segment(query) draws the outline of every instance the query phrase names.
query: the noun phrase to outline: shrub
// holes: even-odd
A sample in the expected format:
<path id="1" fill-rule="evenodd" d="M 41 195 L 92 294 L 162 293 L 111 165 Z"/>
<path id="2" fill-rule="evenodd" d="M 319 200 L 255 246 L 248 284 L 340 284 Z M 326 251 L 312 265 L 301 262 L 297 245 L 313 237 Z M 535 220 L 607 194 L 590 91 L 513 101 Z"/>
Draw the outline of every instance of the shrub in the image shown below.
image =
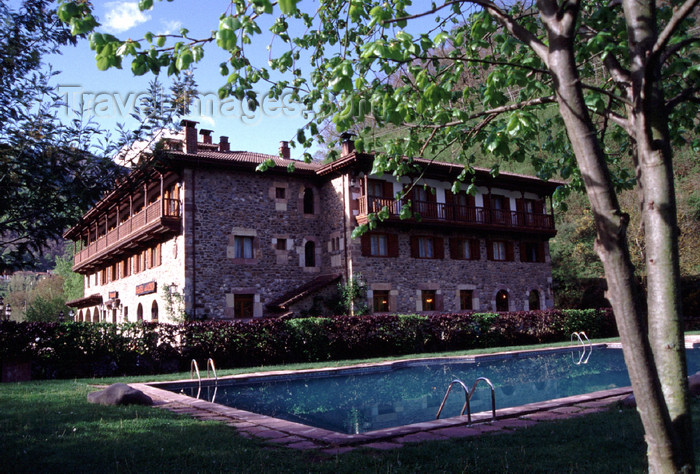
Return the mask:
<path id="1" fill-rule="evenodd" d="M 193 358 L 203 367 L 208 358 L 214 359 L 218 368 L 362 358 L 468 349 L 480 347 L 518 345 L 569 340 L 571 332 L 584 330 L 589 337 L 614 336 L 616 332 L 612 311 L 608 310 L 559 310 L 495 313 L 460 313 L 456 314 L 345 316 L 329 318 L 262 319 L 249 322 L 231 321 L 198 321 L 175 325 L 142 322 L 121 324 L 72 322 L 24 323 L 9 321 L 0 322 L 0 360 L 32 360 L 34 378 L 58 378 L 159 373 L 188 370 Z"/>

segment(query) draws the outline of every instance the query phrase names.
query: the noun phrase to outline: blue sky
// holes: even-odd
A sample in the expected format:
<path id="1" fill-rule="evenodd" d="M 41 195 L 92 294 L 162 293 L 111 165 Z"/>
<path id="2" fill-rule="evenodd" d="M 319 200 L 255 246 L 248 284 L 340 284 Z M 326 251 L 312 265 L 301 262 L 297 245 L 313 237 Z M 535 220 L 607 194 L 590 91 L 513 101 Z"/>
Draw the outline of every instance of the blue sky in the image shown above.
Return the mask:
<path id="1" fill-rule="evenodd" d="M 292 140 L 298 128 L 305 123 L 297 106 L 266 101 L 262 108 L 252 113 L 235 100 L 223 103 L 218 99 L 217 90 L 226 80 L 219 74 L 219 64 L 226 59 L 213 44 L 206 50 L 204 59 L 196 65 L 195 74 L 202 105 L 189 118 L 200 122 L 199 127 L 214 130 L 215 142 L 221 134 L 228 136 L 233 150 L 243 150 L 277 154 L 280 140 Z M 61 71 L 54 81 L 70 106 L 76 106 L 81 98 L 88 104 L 86 111 L 103 129 L 115 131 L 118 123 L 125 123 L 128 128 L 135 128 L 137 122 L 129 115 L 138 104 L 138 96 L 146 91 L 153 74 L 137 77 L 131 73 L 130 64 L 125 62 L 123 70 L 98 71 L 93 54 L 87 41 L 80 41 L 76 47 L 62 48 L 62 54 L 47 57 L 46 61 L 54 70 Z M 122 39 L 142 39 L 146 30 L 158 34 L 177 33 L 181 27 L 187 27 L 192 37 L 207 37 L 218 27 L 219 17 L 231 3 L 226 1 L 179 0 L 172 2 L 155 2 L 152 11 L 139 12 L 136 1 L 94 1 L 96 17 L 102 25 L 97 31 L 109 32 Z M 252 46 L 252 54 L 267 56 L 266 44 L 261 42 Z M 158 79 L 167 87 L 171 80 L 163 70 Z M 76 117 L 67 108 L 61 115 L 67 120 Z M 297 148 L 292 150 L 292 157 L 300 157 L 304 150 Z"/>

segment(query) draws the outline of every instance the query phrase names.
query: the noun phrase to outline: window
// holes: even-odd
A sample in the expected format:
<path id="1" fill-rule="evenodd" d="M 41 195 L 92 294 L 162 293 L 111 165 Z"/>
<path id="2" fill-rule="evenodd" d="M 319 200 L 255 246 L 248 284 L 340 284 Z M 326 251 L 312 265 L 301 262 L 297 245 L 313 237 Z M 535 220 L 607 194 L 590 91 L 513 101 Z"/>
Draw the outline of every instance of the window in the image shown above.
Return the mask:
<path id="1" fill-rule="evenodd" d="M 521 261 L 526 262 L 544 262 L 544 243 L 540 242 L 520 242 L 520 253 Z"/>
<path id="2" fill-rule="evenodd" d="M 422 310 L 424 311 L 434 311 L 436 308 L 436 290 L 421 290 Z"/>
<path id="3" fill-rule="evenodd" d="M 471 260 L 480 260 L 480 243 L 478 239 L 470 239 L 450 238 L 450 258 L 454 259 Z"/>
<path id="4" fill-rule="evenodd" d="M 315 243 L 312 241 L 310 241 L 305 244 L 305 267 L 315 267 Z"/>
<path id="5" fill-rule="evenodd" d="M 128 322 L 128 308 L 126 305 L 123 310 L 123 314 L 124 322 Z"/>
<path id="6" fill-rule="evenodd" d="M 236 294 L 234 297 L 234 318 L 239 319 L 248 319 L 253 318 L 254 298 L 254 294 Z"/>
<path id="7" fill-rule="evenodd" d="M 533 290 L 529 293 L 528 300 L 528 306 L 529 310 L 539 310 L 540 308 L 540 298 L 539 293 L 537 290 Z"/>
<path id="8" fill-rule="evenodd" d="M 285 238 L 277 238 L 276 241 L 276 249 L 279 250 L 286 250 L 287 248 L 287 239 Z"/>
<path id="9" fill-rule="evenodd" d="M 473 290 L 460 290 L 459 294 L 460 302 L 460 310 L 473 310 Z"/>
<path id="10" fill-rule="evenodd" d="M 496 311 L 509 311 L 509 301 L 508 294 L 506 290 L 499 290 L 496 296 Z"/>
<path id="11" fill-rule="evenodd" d="M 335 236 L 337 237 L 332 237 L 330 240 L 330 250 L 331 252 L 335 252 L 340 250 L 340 237 Z"/>
<path id="12" fill-rule="evenodd" d="M 143 321 L 143 307 L 141 303 L 139 303 L 137 309 L 137 321 Z"/>
<path id="13" fill-rule="evenodd" d="M 280 200 L 286 199 L 286 188 L 282 187 L 276 187 L 275 190 L 275 195 L 276 199 L 282 199 Z"/>
<path id="14" fill-rule="evenodd" d="M 493 241 L 493 260 L 502 261 L 506 261 L 506 249 L 505 242 L 501 241 Z"/>
<path id="15" fill-rule="evenodd" d="M 314 194 L 312 188 L 305 188 L 303 198 L 303 210 L 304 214 L 314 214 Z"/>
<path id="16" fill-rule="evenodd" d="M 130 265 L 131 263 L 131 259 L 127 258 L 122 261 L 122 270 L 121 272 L 123 277 L 127 277 L 130 275 L 131 271 Z"/>
<path id="17" fill-rule="evenodd" d="M 363 256 L 382 257 L 398 257 L 399 253 L 398 244 L 398 235 L 394 234 L 374 233 L 365 233 L 361 239 L 361 250 Z"/>
<path id="18" fill-rule="evenodd" d="M 444 248 L 443 239 L 430 236 L 411 236 L 411 255 L 413 258 L 436 259 L 440 259 L 444 258 Z"/>
<path id="19" fill-rule="evenodd" d="M 249 236 L 234 236 L 234 258 L 243 259 L 253 259 L 253 237 Z"/>
<path id="20" fill-rule="evenodd" d="M 372 256 L 388 256 L 388 240 L 387 235 L 383 234 L 376 234 L 370 236 L 370 243 L 371 245 L 370 252 Z"/>
<path id="21" fill-rule="evenodd" d="M 153 301 L 151 309 L 151 320 L 153 321 L 157 321 L 158 319 L 158 306 L 156 301 Z"/>
<path id="22" fill-rule="evenodd" d="M 513 252 L 513 243 L 509 241 L 504 241 L 497 240 L 493 241 L 487 241 L 488 260 L 497 261 L 514 261 Z"/>
<path id="23" fill-rule="evenodd" d="M 386 312 L 390 311 L 389 306 L 389 290 L 373 290 L 373 312 L 377 313 L 380 312 Z"/>

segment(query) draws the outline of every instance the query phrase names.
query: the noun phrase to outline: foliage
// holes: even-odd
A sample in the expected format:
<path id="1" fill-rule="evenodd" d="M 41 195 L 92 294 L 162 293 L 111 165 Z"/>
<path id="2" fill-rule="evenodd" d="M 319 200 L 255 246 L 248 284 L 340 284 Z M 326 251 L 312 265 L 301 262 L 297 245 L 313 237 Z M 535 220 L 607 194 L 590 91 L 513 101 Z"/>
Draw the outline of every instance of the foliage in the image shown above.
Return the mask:
<path id="1" fill-rule="evenodd" d="M 571 332 L 585 330 L 589 337 L 608 337 L 617 334 L 610 310 L 572 310 L 471 314 L 344 316 L 328 318 L 264 319 L 247 322 L 233 321 L 193 321 L 178 325 L 151 323 L 27 323 L 7 322 L 0 324 L 0 359 L 27 359 L 32 361 L 35 378 L 55 378 L 156 373 L 187 369 L 192 358 L 201 361 L 213 358 L 220 369 L 284 363 L 324 361 L 389 356 L 405 354 L 528 344 L 569 340 Z"/>
<path id="2" fill-rule="evenodd" d="M 338 284 L 338 290 L 340 301 L 338 310 L 340 314 L 353 315 L 361 316 L 368 313 L 369 309 L 366 303 L 366 294 L 367 288 L 361 276 L 355 275 L 350 281 Z"/>
<path id="3" fill-rule="evenodd" d="M 91 142 L 100 133 L 93 123 L 83 123 L 81 118 L 64 125 L 57 116 L 63 102 L 50 82 L 54 73 L 44 67 L 41 61 L 43 55 L 57 52 L 60 46 L 75 42 L 67 28 L 55 20 L 55 11 L 51 9 L 51 2 L 43 0 L 25 0 L 18 9 L 12 9 L 4 0 L 0 4 L 0 13 L 3 19 L 3 27 L 0 36 L 0 121 L 4 125 L 0 129 L 0 269 L 14 268 L 31 266 L 32 258 L 37 255 L 53 240 L 57 239 L 111 183 L 119 171 L 108 157 L 93 155 Z"/>
<path id="4" fill-rule="evenodd" d="M 64 301 L 70 301 L 84 297 L 84 279 L 83 275 L 73 272 L 72 268 L 74 260 L 74 248 L 72 244 L 66 241 L 65 244 L 63 255 L 55 257 L 55 265 L 54 272 L 63 278 L 63 295 Z"/>
<path id="5" fill-rule="evenodd" d="M 169 319 L 177 323 L 182 323 L 187 320 L 188 315 L 185 309 L 184 295 L 178 291 L 177 286 L 173 284 L 169 286 L 167 285 L 162 286 L 161 295 L 165 303 L 165 311 Z"/>

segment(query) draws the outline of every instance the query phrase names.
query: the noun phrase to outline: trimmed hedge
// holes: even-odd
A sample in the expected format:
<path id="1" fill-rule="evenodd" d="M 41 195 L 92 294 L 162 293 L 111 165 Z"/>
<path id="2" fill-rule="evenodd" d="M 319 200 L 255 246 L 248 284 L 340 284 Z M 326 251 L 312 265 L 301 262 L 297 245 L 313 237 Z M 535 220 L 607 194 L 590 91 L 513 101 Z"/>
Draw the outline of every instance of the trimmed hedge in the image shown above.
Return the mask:
<path id="1" fill-rule="evenodd" d="M 262 365 L 378 357 L 417 353 L 425 353 L 498 346 L 520 345 L 568 340 L 572 332 L 584 330 L 590 338 L 617 336 L 614 318 L 610 309 L 598 310 L 554 310 L 525 312 L 416 315 L 382 315 L 350 317 L 279 319 L 264 319 L 247 322 L 229 321 L 199 321 L 175 325 L 152 323 L 19 323 L 10 321 L 0 322 L 0 361 L 32 361 L 32 378 L 58 378 L 150 374 L 188 370 L 191 359 L 197 359 L 202 366 L 208 357 L 214 358 L 218 368 L 246 367 Z"/>

